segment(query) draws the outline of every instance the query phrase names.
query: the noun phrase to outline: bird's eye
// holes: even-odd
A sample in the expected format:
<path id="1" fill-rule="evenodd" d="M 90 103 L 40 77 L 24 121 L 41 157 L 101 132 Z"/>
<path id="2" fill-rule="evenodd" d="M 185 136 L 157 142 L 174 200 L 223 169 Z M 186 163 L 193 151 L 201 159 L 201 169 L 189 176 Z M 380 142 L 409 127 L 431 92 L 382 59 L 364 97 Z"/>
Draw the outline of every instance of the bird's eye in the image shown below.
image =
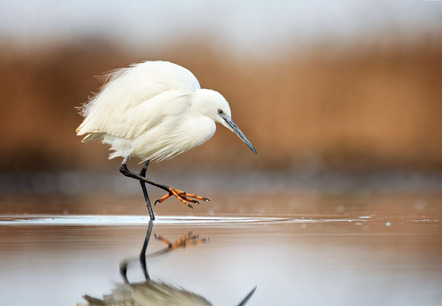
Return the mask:
<path id="1" fill-rule="evenodd" d="M 218 112 L 218 114 L 222 114 L 223 112 L 223 110 L 219 109 Z"/>

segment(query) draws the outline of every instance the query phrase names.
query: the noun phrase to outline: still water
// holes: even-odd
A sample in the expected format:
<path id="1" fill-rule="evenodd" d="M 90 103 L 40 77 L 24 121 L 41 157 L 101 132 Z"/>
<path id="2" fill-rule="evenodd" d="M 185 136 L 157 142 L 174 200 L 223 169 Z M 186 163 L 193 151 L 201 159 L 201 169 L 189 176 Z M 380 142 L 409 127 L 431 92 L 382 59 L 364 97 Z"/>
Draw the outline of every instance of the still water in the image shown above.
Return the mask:
<path id="1" fill-rule="evenodd" d="M 163 217 L 154 222 L 152 232 L 172 243 L 190 232 L 199 236 L 189 240 L 187 245 L 153 257 L 148 256 L 166 248 L 167 244 L 151 235 L 147 249 L 147 270 L 151 280 L 164 282 L 202 296 L 215 305 L 237 305 L 253 288 L 257 289 L 246 305 L 439 305 L 442 300 L 442 234 L 440 221 L 433 219 L 413 219 L 376 217 L 365 215 L 352 218 L 318 215 L 306 218 L 203 218 L 187 218 Z M 73 305 L 86 302 L 81 296 L 86 295 L 102 298 L 103 294 L 109 294 L 117 283 L 124 283 L 120 270 L 120 262 L 137 258 L 145 241 L 149 223 L 144 217 L 130 216 L 84 216 L 75 217 L 43 216 L 25 218 L 2 217 L 0 268 L 2 272 L 1 285 L 1 305 Z M 143 271 L 136 259 L 127 269 L 128 282 L 144 281 Z"/>
<path id="2" fill-rule="evenodd" d="M 262 192 L 250 189 L 217 193 L 210 190 L 212 201 L 190 210 L 179 202 L 170 200 L 154 208 L 158 218 L 150 227 L 138 188 L 135 195 L 69 195 L 63 194 L 30 196 L 19 193 L 0 195 L 0 272 L 0 305 L 66 305 L 87 304 L 84 295 L 101 299 L 124 281 L 124 274 L 130 284 L 142 283 L 163 284 L 175 294 L 181 289 L 196 294 L 198 298 L 216 305 L 237 305 L 256 287 L 246 305 L 442 305 L 442 202 L 439 187 L 419 192 L 419 188 L 393 189 L 385 190 L 381 188 L 339 190 L 334 186 L 326 190 L 317 191 L 306 188 Z M 144 245 L 147 253 L 145 272 L 138 258 Z M 129 262 L 126 273 L 121 273 L 120 266 Z"/>

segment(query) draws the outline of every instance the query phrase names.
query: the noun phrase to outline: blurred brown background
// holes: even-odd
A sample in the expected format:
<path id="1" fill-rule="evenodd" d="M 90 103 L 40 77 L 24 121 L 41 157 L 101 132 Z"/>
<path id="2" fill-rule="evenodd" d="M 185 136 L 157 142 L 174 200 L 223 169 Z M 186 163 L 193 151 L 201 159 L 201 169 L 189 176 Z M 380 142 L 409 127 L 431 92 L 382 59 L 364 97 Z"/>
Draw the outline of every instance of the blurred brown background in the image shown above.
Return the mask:
<path id="1" fill-rule="evenodd" d="M 232 134 L 222 127 L 208 143 L 162 165 L 166 168 L 186 169 L 190 167 L 209 170 L 226 168 L 293 170 L 311 167 L 320 170 L 334 169 L 367 170 L 387 169 L 438 170 L 442 169 L 442 92 L 441 87 L 442 57 L 441 22 L 428 22 L 429 16 L 441 17 L 441 4 L 420 3 L 418 10 L 404 12 L 401 6 L 386 1 L 385 7 L 370 7 L 373 14 L 388 7 L 391 15 L 386 14 L 375 32 L 366 35 L 364 26 L 345 40 L 337 28 L 333 35 L 322 34 L 300 39 L 298 32 L 307 27 L 299 21 L 291 26 L 298 29 L 293 33 L 277 24 L 266 33 L 268 40 L 261 44 L 251 42 L 242 50 L 227 34 L 196 27 L 162 34 L 168 38 L 149 44 L 128 44 L 111 28 L 97 32 L 94 26 L 78 32 L 62 35 L 53 29 L 42 38 L 31 30 L 47 20 L 31 20 L 16 33 L 4 26 L 0 42 L 0 129 L 3 133 L 0 160 L 0 171 L 22 171 L 116 170 L 120 161 L 107 161 L 107 147 L 100 144 L 81 144 L 74 131 L 82 120 L 74 108 L 86 102 L 91 93 L 98 90 L 100 83 L 95 77 L 106 71 L 146 60 L 168 60 L 186 67 L 196 75 L 203 87 L 219 90 L 231 104 L 233 118 L 259 151 L 256 157 Z M 240 1 L 239 5 L 224 10 L 208 5 L 198 9 L 207 15 L 200 23 L 233 18 L 235 10 L 251 8 L 252 25 L 262 23 L 272 22 L 259 15 L 271 7 L 270 13 L 296 18 L 304 8 L 286 4 L 280 6 L 267 4 L 254 16 L 254 2 Z M 330 25 L 342 21 L 318 3 L 312 3 L 305 11 L 312 24 L 319 23 L 320 10 L 328 16 Z M 24 8 L 11 2 L 2 13 L 9 17 L 9 28 L 14 28 L 14 18 L 32 15 Z M 52 16 L 62 9 L 49 0 L 47 6 L 35 12 Z M 365 8 L 362 4 L 346 11 L 349 16 L 363 16 Z M 82 18 L 72 19 L 52 21 L 54 25 L 82 23 Z M 411 28 L 399 17 L 414 14 Z M 232 32 L 244 31 L 247 36 L 247 28 L 236 22 L 237 26 Z M 111 17 L 116 20 L 132 17 L 124 13 Z M 275 45 L 266 49 L 262 47 L 272 40 L 275 36 Z M 371 29 L 370 16 L 367 12 L 366 28 Z M 100 16 L 107 14 L 106 8 L 101 8 Z M 343 28 L 356 26 L 350 21 Z M 346 0 L 335 5 L 350 5 Z M 176 14 L 185 9 L 178 5 Z"/>

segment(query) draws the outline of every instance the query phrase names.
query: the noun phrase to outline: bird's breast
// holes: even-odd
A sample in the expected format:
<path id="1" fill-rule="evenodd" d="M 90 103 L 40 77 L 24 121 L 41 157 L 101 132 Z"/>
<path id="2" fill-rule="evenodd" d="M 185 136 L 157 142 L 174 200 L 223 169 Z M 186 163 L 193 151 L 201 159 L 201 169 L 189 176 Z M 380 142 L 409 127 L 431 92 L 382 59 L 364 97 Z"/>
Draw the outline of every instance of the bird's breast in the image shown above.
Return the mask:
<path id="1" fill-rule="evenodd" d="M 202 144 L 210 139 L 213 135 L 216 129 L 215 122 L 211 119 L 202 115 L 183 115 L 180 119 L 178 124 L 175 120 L 171 123 L 163 122 L 152 129 L 148 130 L 137 138 L 133 140 L 131 148 L 132 148 L 131 155 L 146 160 L 159 161 L 171 158 Z"/>
<path id="2" fill-rule="evenodd" d="M 215 122 L 211 119 L 205 116 L 201 115 L 196 117 L 190 117 L 185 120 L 181 128 L 181 135 L 180 139 L 185 142 L 184 146 L 189 149 L 200 145 L 204 143 L 210 139 L 214 134 L 216 130 Z"/>

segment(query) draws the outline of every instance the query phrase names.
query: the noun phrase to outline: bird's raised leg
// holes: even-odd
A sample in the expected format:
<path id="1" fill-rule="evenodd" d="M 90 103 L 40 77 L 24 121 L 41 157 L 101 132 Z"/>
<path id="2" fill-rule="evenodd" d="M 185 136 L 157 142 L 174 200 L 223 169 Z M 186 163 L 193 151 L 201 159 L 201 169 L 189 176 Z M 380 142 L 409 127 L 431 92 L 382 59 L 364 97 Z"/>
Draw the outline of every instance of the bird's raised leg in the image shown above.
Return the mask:
<path id="1" fill-rule="evenodd" d="M 168 192 L 168 194 L 155 202 L 154 204 L 155 206 L 158 202 L 161 203 L 172 195 L 176 197 L 180 201 L 188 207 L 193 208 L 193 206 L 188 202 L 197 203 L 199 202 L 196 199 L 204 201 L 211 201 L 207 198 L 188 193 L 185 192 L 167 185 L 164 185 L 154 181 L 130 171 L 127 167 L 127 163 L 130 157 L 128 156 L 124 158 L 119 170 L 122 174 L 128 177 L 130 177 L 157 187 L 164 190 Z"/>
<path id="2" fill-rule="evenodd" d="M 169 193 L 154 202 L 155 207 L 157 203 L 161 203 L 173 195 L 174 196 L 181 202 L 190 208 L 194 208 L 193 207 L 189 202 L 198 204 L 200 203 L 196 200 L 206 201 L 210 201 L 210 199 L 193 194 L 188 193 L 184 191 L 174 188 L 169 186 Z"/>
<path id="3" fill-rule="evenodd" d="M 153 211 L 148 194 L 146 184 L 147 183 L 143 181 L 139 181 L 142 189 L 143 190 L 143 194 L 145 199 L 145 203 L 147 207 L 149 214 L 151 220 L 155 220 L 155 217 Z M 150 160 L 146 161 L 139 175 L 142 177 L 146 177 L 146 171 L 150 161 L 148 161 Z"/>

